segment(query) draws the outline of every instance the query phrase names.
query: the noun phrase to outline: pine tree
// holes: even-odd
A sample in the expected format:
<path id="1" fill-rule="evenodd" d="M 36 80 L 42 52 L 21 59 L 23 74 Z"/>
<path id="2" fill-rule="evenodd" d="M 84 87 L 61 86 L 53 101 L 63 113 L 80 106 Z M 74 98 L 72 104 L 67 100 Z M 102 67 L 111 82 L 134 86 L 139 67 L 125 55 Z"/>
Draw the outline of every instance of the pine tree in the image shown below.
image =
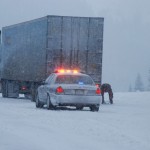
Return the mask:
<path id="1" fill-rule="evenodd" d="M 136 79 L 135 82 L 135 91 L 144 91 L 143 83 L 141 78 L 140 74 L 138 74 Z"/>
<path id="2" fill-rule="evenodd" d="M 127 91 L 132 92 L 133 91 L 132 88 L 131 83 L 129 86 L 129 90 Z"/>

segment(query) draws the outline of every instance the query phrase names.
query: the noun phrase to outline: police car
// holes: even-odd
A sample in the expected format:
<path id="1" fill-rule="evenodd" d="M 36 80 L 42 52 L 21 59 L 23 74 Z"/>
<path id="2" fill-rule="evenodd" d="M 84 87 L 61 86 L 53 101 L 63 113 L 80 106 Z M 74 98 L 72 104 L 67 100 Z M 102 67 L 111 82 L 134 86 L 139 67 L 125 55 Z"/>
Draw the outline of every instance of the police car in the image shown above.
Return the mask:
<path id="1" fill-rule="evenodd" d="M 95 84 L 91 77 L 88 75 L 81 73 L 76 70 L 68 70 L 60 69 L 51 74 L 45 81 L 44 84 L 38 87 L 36 95 L 36 107 L 38 108 L 42 108 L 45 104 L 48 110 L 49 109 L 55 109 L 56 107 L 63 106 L 75 106 L 77 110 L 81 110 L 85 107 L 89 107 L 91 111 L 98 111 L 101 103 L 102 98 L 101 97 L 101 91 L 99 87 L 95 85 Z"/>

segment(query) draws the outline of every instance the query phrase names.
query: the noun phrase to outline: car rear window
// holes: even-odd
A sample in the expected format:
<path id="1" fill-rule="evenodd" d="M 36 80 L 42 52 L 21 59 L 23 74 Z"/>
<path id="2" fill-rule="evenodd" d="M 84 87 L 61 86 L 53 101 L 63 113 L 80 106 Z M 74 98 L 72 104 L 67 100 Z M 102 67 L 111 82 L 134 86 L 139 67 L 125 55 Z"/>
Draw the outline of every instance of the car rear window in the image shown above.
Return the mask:
<path id="1" fill-rule="evenodd" d="M 57 77 L 55 81 L 56 84 L 73 84 L 88 85 L 93 85 L 94 83 L 92 79 L 88 76 L 81 76 L 77 75 L 79 76 L 75 75 L 61 75 L 57 76 Z"/>

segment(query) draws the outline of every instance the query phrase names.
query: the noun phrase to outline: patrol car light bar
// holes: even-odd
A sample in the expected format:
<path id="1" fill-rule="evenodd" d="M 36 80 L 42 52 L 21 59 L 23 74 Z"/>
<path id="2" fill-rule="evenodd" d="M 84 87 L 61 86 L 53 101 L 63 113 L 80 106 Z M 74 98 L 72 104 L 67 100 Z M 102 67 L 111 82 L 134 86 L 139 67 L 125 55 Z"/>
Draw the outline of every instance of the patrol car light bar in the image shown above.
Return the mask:
<path id="1" fill-rule="evenodd" d="M 79 71 L 77 70 L 64 69 L 59 69 L 54 72 L 56 73 L 79 73 Z"/>

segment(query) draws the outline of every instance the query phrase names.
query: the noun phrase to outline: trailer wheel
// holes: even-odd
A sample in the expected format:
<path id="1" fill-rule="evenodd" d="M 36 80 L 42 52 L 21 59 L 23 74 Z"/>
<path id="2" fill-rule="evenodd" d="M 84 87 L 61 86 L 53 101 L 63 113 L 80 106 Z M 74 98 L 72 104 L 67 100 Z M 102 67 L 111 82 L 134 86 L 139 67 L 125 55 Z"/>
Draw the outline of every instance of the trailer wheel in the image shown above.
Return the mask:
<path id="1" fill-rule="evenodd" d="M 3 85 L 1 85 L 2 97 L 6 98 L 7 96 L 8 98 L 7 88 L 7 84 L 5 80 L 2 80 L 1 84 Z"/>
<path id="2" fill-rule="evenodd" d="M 31 99 L 32 98 L 31 94 L 26 94 L 28 93 L 24 94 L 24 97 L 27 99 Z"/>
<path id="3" fill-rule="evenodd" d="M 84 107 L 82 106 L 76 106 L 76 109 L 79 110 L 83 110 Z"/>
<path id="4" fill-rule="evenodd" d="M 36 90 L 35 89 L 31 89 L 31 101 L 35 102 L 36 100 Z"/>
<path id="5" fill-rule="evenodd" d="M 30 91 L 31 95 L 31 101 L 35 102 L 36 101 L 36 97 L 37 89 L 39 85 L 38 83 L 32 83 Z"/>

